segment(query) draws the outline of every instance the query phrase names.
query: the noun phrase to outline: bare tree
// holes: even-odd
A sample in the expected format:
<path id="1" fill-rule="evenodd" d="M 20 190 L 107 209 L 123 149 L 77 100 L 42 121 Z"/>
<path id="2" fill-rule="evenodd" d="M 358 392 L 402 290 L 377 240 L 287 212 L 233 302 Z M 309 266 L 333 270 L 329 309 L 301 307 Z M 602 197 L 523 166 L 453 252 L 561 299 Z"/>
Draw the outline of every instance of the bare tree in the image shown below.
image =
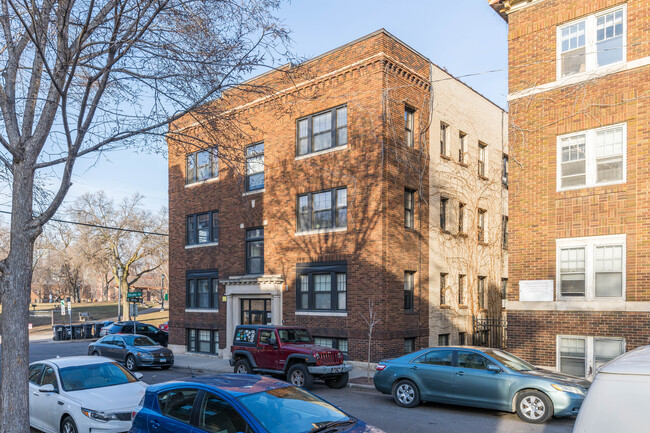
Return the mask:
<path id="1" fill-rule="evenodd" d="M 2 178 L 11 189 L 12 204 L 10 245 L 7 257 L 0 262 L 0 296 L 4 309 L 0 322 L 3 337 L 0 385 L 0 432 L 25 433 L 29 430 L 28 413 L 28 311 L 35 240 L 60 207 L 71 185 L 71 178 L 77 158 L 123 145 L 145 146 L 148 139 L 164 134 L 166 125 L 238 83 L 255 68 L 267 63 L 286 39 L 286 31 L 278 25 L 272 13 L 282 0 L 95 0 L 18 2 L 14 0 L 1 0 L 0 101 L 1 118 L 0 151 Z"/>
<path id="2" fill-rule="evenodd" d="M 367 325 L 368 329 L 367 335 L 368 335 L 367 367 L 367 376 L 366 378 L 369 382 L 370 378 L 370 372 L 371 352 L 372 338 L 374 327 L 382 321 L 379 317 L 379 314 L 375 306 L 374 298 L 370 298 L 368 301 L 368 312 L 367 316 L 362 313 L 360 314 L 363 319 Z"/>

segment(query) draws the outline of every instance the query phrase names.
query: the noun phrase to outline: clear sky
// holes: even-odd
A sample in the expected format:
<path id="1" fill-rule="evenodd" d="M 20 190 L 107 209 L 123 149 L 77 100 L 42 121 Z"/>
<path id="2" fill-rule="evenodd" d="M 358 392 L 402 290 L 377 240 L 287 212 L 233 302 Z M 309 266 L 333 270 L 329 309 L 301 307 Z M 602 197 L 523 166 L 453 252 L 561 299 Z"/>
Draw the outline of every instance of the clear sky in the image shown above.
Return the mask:
<path id="1" fill-rule="evenodd" d="M 292 51 L 299 57 L 313 57 L 380 29 L 384 28 L 438 65 L 462 80 L 501 107 L 506 108 L 507 84 L 507 24 L 488 5 L 488 0 L 293 0 L 278 11 L 277 15 L 292 31 Z M 122 150 L 83 160 L 77 165 L 73 179 L 74 185 L 65 203 L 70 203 L 80 194 L 102 189 L 118 200 L 137 191 L 144 195 L 146 207 L 155 211 L 167 205 L 168 181 L 166 156 L 146 150 L 138 152 Z M 460 77 L 468 74 L 479 74 L 471 77 Z"/>

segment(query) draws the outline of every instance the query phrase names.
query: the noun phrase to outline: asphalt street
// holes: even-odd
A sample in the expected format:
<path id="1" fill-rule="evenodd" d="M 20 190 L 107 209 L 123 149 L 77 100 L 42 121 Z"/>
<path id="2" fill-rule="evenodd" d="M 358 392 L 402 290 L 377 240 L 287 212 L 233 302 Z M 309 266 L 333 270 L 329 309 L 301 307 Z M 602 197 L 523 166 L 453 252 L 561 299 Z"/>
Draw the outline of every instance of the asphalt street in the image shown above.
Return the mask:
<path id="1" fill-rule="evenodd" d="M 535 425 L 522 422 L 515 414 L 447 405 L 426 403 L 411 409 L 399 408 L 390 396 L 381 394 L 373 390 L 350 388 L 339 390 L 333 390 L 321 384 L 316 384 L 312 391 L 352 415 L 380 428 L 388 433 L 428 433 L 432 432 L 451 433 L 457 432 L 504 433 L 570 433 L 575 419 L 552 419 L 545 425 Z M 54 342 L 45 341 L 30 343 L 30 362 L 59 356 L 87 355 L 88 342 Z M 152 384 L 191 376 L 187 369 L 173 367 L 168 370 L 148 369 L 140 370 L 146 383 Z"/>

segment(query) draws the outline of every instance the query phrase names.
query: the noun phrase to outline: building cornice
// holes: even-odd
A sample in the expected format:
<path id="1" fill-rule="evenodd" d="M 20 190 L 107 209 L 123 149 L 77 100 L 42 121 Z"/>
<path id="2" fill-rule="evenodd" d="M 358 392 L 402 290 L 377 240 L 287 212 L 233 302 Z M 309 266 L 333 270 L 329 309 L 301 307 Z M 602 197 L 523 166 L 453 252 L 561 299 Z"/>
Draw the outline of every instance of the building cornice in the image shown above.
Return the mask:
<path id="1" fill-rule="evenodd" d="M 230 285 L 240 285 L 263 284 L 284 284 L 284 278 L 280 275 L 267 275 L 251 276 L 245 275 L 247 276 L 232 276 L 227 279 L 220 282 L 227 286 Z"/>

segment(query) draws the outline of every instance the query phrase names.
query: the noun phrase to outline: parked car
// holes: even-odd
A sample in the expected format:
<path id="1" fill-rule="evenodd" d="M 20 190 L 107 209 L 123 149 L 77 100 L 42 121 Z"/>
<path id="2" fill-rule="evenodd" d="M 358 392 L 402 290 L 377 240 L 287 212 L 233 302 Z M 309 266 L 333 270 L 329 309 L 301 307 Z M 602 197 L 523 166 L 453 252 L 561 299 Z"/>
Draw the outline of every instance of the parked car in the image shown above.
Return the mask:
<path id="1" fill-rule="evenodd" d="M 573 429 L 573 433 L 597 433 L 612 432 L 643 433 L 648 432 L 647 403 L 650 399 L 650 346 L 641 346 L 616 358 L 598 369 L 591 387 L 582 406 Z"/>
<path id="2" fill-rule="evenodd" d="M 133 327 L 134 321 L 123 321 L 121 322 L 116 322 L 110 325 L 106 331 L 106 335 L 113 334 L 135 334 L 144 335 L 150 338 L 162 346 L 167 346 L 169 334 L 152 325 L 135 321 L 135 333 Z"/>
<path id="3" fill-rule="evenodd" d="M 308 391 L 273 378 L 254 375 L 229 374 L 216 376 L 206 376 L 156 385 L 148 387 L 141 407 L 135 416 L 130 433 L 168 432 L 183 433 L 215 432 L 232 433 L 284 433 L 330 431 L 354 433 L 383 433 L 378 429 L 366 424 L 337 408 Z"/>
<path id="4" fill-rule="evenodd" d="M 235 373 L 245 374 L 258 373 L 277 374 L 287 377 L 288 381 L 297 386 L 310 389 L 315 379 L 323 380 L 329 387 L 338 389 L 346 386 L 349 379 L 349 372 L 353 367 L 344 361 L 343 355 L 339 350 L 314 344 L 311 336 L 305 328 L 264 325 L 241 325 L 236 327 L 234 339 L 231 349 L 232 355 L 230 361 Z"/>
<path id="5" fill-rule="evenodd" d="M 422 401 L 427 401 L 485 408 L 517 413 L 522 420 L 532 423 L 543 423 L 554 415 L 559 417 L 577 414 L 589 387 L 589 381 L 577 377 L 540 369 L 505 351 L 496 349 L 462 346 L 427 348 L 392 360 L 382 361 L 377 365 L 374 380 L 375 388 L 384 394 L 392 394 L 397 404 L 403 407 L 415 407 Z"/>
<path id="6" fill-rule="evenodd" d="M 99 337 L 103 337 L 103 336 L 107 335 L 107 331 L 110 326 L 110 325 L 114 323 L 114 321 L 99 321 L 101 322 L 97 322 L 102 324 L 102 326 L 100 330 Z"/>
<path id="7" fill-rule="evenodd" d="M 131 426 L 132 414 L 145 394 L 146 384 L 138 380 L 143 376 L 138 373 L 133 374 L 113 360 L 102 357 L 65 357 L 31 363 L 29 367 L 29 404 L 30 426 L 45 433 L 70 433 L 94 431 L 112 433 L 127 431 Z"/>
<path id="8" fill-rule="evenodd" d="M 159 345 L 148 337 L 136 334 L 135 335 L 123 334 L 112 334 L 104 337 L 88 345 L 88 355 L 109 357 L 122 363 L 130 370 L 134 371 L 141 367 L 160 367 L 163 369 L 169 369 L 174 363 L 174 356 L 171 350 Z"/>
<path id="9" fill-rule="evenodd" d="M 166 332 L 169 332 L 169 322 L 167 321 L 159 325 L 159 329 Z"/>

